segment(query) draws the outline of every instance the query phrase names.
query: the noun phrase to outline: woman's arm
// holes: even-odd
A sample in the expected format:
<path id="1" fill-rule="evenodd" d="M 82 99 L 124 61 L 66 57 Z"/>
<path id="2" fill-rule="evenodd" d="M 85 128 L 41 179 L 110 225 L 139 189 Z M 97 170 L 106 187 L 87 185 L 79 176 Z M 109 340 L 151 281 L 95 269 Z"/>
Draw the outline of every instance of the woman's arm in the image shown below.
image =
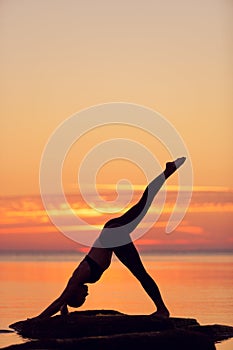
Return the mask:
<path id="1" fill-rule="evenodd" d="M 54 301 L 40 314 L 35 318 L 41 319 L 44 318 L 48 318 L 52 316 L 58 312 L 61 311 L 62 314 L 67 314 L 68 312 L 67 306 L 67 302 L 72 295 L 77 293 L 77 290 L 78 286 L 84 284 L 88 279 L 90 274 L 90 270 L 89 266 L 87 262 L 81 262 L 78 267 L 79 268 L 76 268 L 68 282 L 66 287 L 60 296 Z"/>
<path id="2" fill-rule="evenodd" d="M 48 318 L 52 316 L 58 312 L 64 304 L 64 302 L 60 297 L 53 302 L 40 314 L 35 318 L 41 319 Z"/>
<path id="3" fill-rule="evenodd" d="M 67 301 L 74 291 L 75 291 L 77 283 L 75 279 L 76 278 L 71 277 L 66 287 L 60 296 L 54 301 L 41 313 L 35 318 L 39 318 L 38 319 L 48 318 L 52 316 L 58 312 L 61 311 L 62 314 L 65 314 L 65 306 L 66 308 L 66 315 L 68 312 L 67 306 Z"/>

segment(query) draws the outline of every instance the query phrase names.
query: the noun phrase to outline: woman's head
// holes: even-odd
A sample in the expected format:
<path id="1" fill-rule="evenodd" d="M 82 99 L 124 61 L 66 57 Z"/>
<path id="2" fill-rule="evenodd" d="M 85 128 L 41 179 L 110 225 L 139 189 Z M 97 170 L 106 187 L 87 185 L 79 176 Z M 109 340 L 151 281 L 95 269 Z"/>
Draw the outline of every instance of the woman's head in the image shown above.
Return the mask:
<path id="1" fill-rule="evenodd" d="M 70 295 L 67 301 L 67 305 L 68 305 L 71 307 L 80 307 L 85 301 L 86 297 L 88 294 L 88 287 L 85 285 L 78 285 L 74 293 L 71 294 L 73 295 Z"/>

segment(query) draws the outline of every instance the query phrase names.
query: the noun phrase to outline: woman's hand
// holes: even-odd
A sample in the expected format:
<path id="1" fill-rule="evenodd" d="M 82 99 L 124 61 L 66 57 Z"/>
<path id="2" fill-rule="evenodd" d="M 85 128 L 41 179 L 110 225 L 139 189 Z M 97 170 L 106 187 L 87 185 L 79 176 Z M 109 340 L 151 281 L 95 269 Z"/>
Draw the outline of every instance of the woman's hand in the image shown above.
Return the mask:
<path id="1" fill-rule="evenodd" d="M 61 315 L 66 316 L 68 313 L 69 315 L 68 307 L 67 309 L 67 304 L 65 304 L 61 306 L 60 311 Z"/>

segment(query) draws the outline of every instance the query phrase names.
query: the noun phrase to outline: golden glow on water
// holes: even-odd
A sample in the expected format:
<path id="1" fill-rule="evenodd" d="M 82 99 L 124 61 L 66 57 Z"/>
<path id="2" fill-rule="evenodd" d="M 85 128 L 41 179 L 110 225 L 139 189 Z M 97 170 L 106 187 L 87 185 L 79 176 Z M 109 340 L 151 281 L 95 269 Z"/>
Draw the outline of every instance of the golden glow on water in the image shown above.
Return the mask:
<path id="1" fill-rule="evenodd" d="M 172 316 L 196 318 L 202 324 L 211 324 L 215 323 L 233 325 L 232 282 L 232 275 L 233 261 L 230 255 L 159 255 L 157 256 L 141 256 L 146 268 L 156 281 L 169 308 Z M 49 257 L 50 261 L 44 261 L 43 257 L 36 261 L 36 255 L 34 259 L 23 257 L 21 261 L 13 261 L 13 258 L 0 262 L 1 296 L 1 323 L 0 328 L 7 328 L 9 324 L 18 320 L 35 316 L 61 293 L 74 269 L 84 256 L 77 255 L 77 260 L 73 255 L 66 261 L 66 256 L 54 256 Z M 89 294 L 85 303 L 79 310 L 96 309 L 114 309 L 131 314 L 151 314 L 154 310 L 154 306 L 138 282 L 120 262 L 114 258 L 111 266 L 104 274 L 98 283 L 89 285 Z M 2 343 L 6 337 L 1 339 Z"/>

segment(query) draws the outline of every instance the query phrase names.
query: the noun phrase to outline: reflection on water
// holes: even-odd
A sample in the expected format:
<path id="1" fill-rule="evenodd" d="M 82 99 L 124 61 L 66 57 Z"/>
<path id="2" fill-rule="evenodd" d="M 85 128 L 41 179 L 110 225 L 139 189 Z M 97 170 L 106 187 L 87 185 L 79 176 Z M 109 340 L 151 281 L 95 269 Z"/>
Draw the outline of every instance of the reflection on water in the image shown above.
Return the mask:
<path id="1" fill-rule="evenodd" d="M 194 255 L 174 255 L 141 256 L 149 273 L 154 277 L 171 312 L 171 316 L 196 318 L 202 324 L 220 324 L 233 325 L 232 278 L 233 259 L 231 255 Z M 25 255 L 15 256 L 3 255 L 0 264 L 0 278 L 1 282 L 0 299 L 1 316 L 0 321 L 0 329 L 7 329 L 9 324 L 22 319 L 35 316 L 61 293 L 70 275 L 83 256 L 69 254 L 64 255 Z M 138 282 L 121 263 L 114 259 L 110 269 L 106 272 L 98 283 L 89 286 L 89 295 L 85 304 L 79 309 L 112 309 L 131 314 L 151 314 L 154 310 L 154 306 Z M 22 341 L 16 334 L 0 334 L 0 346 L 8 345 Z M 232 349 L 233 341 L 231 340 L 217 345 L 217 349 L 222 350 Z"/>

